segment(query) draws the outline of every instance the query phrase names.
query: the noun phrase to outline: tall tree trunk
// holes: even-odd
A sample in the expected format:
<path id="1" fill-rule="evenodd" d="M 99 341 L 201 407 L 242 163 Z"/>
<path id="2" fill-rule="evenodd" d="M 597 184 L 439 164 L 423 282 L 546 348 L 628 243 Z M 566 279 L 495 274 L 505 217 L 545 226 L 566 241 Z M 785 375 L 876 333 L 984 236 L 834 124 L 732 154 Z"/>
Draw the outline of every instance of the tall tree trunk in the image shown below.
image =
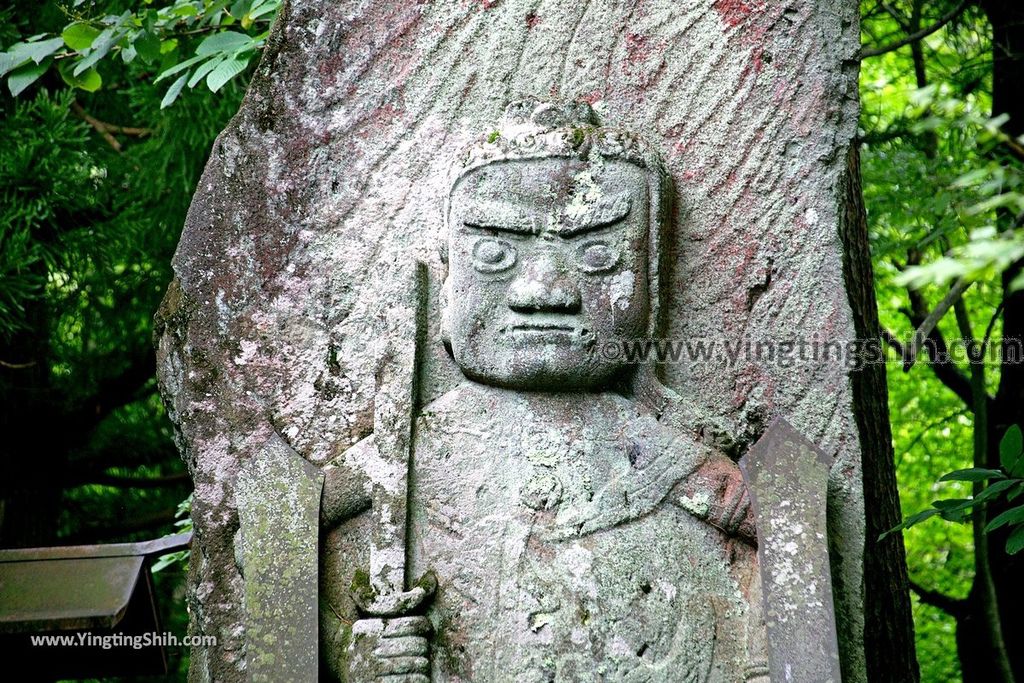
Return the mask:
<path id="1" fill-rule="evenodd" d="M 1016 137 L 1024 133 L 1024 90 L 1021 86 L 1021 76 L 1024 72 L 1024 4 L 1017 0 L 979 0 L 992 26 L 993 60 L 992 115 L 1009 114 L 1005 130 Z M 1005 297 L 1002 317 L 1004 358 L 1000 368 L 1000 382 L 990 411 L 988 433 L 988 466 L 998 466 L 998 443 L 1008 427 L 1014 424 L 1024 425 L 1024 365 L 1013 345 L 1024 338 L 1024 293 L 1019 292 Z M 1024 642 L 1024 586 L 1021 581 L 1024 571 L 1024 555 L 1010 557 L 1004 551 L 1007 529 L 987 535 L 989 559 L 1002 616 L 1003 633 L 1017 680 L 1024 679 L 1024 650 L 1013 646 Z M 964 683 L 993 681 L 992 658 L 986 656 L 987 648 L 978 648 L 976 643 L 965 642 L 960 650 L 962 656 L 974 661 L 964 661 Z M 970 595 L 971 613 L 983 614 L 982 587 L 977 585 Z M 1023 267 L 1018 262 L 1003 275 L 1004 292 Z M 1011 227 L 1012 217 L 1006 216 L 1002 221 L 1005 227 Z M 989 516 L 1000 513 L 1001 507 L 994 506 Z M 967 623 L 959 628 L 977 634 Z M 965 640 L 974 640 L 969 634 Z"/>
<path id="2" fill-rule="evenodd" d="M 904 543 L 901 535 L 893 534 L 880 541 L 879 536 L 899 523 L 901 516 L 895 471 L 888 406 L 888 396 L 884 364 L 868 362 L 852 373 L 854 407 L 862 450 L 863 482 L 866 516 L 866 550 L 864 558 L 865 600 L 865 649 L 867 658 L 868 680 L 872 683 L 913 683 L 919 681 Z M 848 153 L 845 217 L 842 227 L 845 259 L 844 274 L 858 340 L 879 340 L 881 331 L 878 318 L 865 212 L 861 187 L 858 149 L 854 145 Z"/>

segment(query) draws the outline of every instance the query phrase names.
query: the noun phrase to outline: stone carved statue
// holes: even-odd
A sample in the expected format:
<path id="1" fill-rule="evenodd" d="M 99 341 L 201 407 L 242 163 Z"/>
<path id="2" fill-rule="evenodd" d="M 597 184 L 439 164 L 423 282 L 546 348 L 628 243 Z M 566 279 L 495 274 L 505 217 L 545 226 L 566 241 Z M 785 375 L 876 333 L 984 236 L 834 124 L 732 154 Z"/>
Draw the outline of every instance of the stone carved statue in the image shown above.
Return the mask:
<path id="1" fill-rule="evenodd" d="M 599 126 L 587 104 L 559 105 L 531 100 L 510 105 L 503 120 L 468 149 L 456 163 L 445 210 L 445 263 L 443 335 L 467 381 L 418 410 L 411 435 L 404 575 L 424 578 L 395 601 L 374 593 L 368 539 L 379 533 L 380 515 L 371 514 L 374 470 L 385 457 L 375 433 L 349 449 L 325 470 L 321 575 L 321 648 L 331 674 L 343 681 L 767 681 L 767 659 L 752 516 L 739 471 L 731 459 L 659 416 L 666 403 L 682 401 L 658 383 L 650 367 L 627 365 L 608 352 L 623 340 L 650 337 L 658 330 L 662 250 L 672 189 L 656 153 L 632 133 Z"/>

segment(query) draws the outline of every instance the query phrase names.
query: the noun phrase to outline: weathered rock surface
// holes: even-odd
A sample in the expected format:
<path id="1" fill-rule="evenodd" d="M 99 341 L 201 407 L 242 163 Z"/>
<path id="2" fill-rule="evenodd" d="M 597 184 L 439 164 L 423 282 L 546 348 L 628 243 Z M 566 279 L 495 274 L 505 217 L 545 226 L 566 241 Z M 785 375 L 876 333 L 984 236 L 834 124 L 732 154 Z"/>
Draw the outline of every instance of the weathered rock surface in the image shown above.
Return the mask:
<path id="1" fill-rule="evenodd" d="M 196 487 L 193 511 L 197 532 L 190 599 L 194 632 L 217 635 L 219 647 L 193 652 L 193 680 L 244 680 L 244 583 L 236 562 L 238 468 L 275 433 L 316 466 L 328 462 L 372 432 L 375 360 L 383 343 L 372 334 L 392 301 L 396 272 L 413 258 L 429 267 L 428 350 L 421 371 L 424 403 L 447 393 L 463 379 L 440 342 L 438 288 L 445 272 L 439 256 L 447 172 L 455 154 L 514 100 L 526 95 L 591 102 L 603 122 L 634 130 L 658 148 L 676 185 L 674 230 L 670 240 L 664 314 L 668 339 L 717 342 L 710 359 L 665 364 L 664 379 L 698 415 L 725 427 L 737 453 L 750 444 L 774 415 L 782 415 L 837 460 L 833 473 L 830 538 L 845 681 L 862 681 L 861 564 L 863 541 L 857 435 L 851 412 L 848 369 L 833 356 L 773 361 L 746 354 L 744 344 L 852 340 L 854 332 L 843 284 L 839 229 L 843 162 L 856 125 L 856 2 L 840 0 L 654 2 L 495 0 L 415 3 L 294 1 L 286 4 L 241 111 L 218 139 L 196 195 L 174 264 L 176 275 L 158 317 L 160 382 Z M 734 363 L 722 344 L 742 351 Z"/>

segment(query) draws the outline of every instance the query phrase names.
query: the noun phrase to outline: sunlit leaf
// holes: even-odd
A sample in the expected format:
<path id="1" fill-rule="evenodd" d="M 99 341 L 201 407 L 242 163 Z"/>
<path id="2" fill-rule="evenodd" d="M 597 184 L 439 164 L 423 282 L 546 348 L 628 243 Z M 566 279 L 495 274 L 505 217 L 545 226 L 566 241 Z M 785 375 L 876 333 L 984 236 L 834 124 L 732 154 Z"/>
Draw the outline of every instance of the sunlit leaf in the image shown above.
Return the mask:
<path id="1" fill-rule="evenodd" d="M 61 35 L 63 41 L 71 50 L 80 51 L 90 48 L 97 37 L 101 34 L 100 30 L 85 22 L 75 22 L 66 27 L 63 31 Z"/>

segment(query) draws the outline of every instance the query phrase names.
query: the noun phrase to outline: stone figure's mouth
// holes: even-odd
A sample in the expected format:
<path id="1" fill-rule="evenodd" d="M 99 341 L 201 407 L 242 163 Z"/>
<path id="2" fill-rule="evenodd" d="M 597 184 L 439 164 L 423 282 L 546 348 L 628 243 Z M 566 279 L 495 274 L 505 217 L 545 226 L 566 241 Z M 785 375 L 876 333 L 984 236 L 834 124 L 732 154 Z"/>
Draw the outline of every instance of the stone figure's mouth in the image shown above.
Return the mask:
<path id="1" fill-rule="evenodd" d="M 572 342 L 586 342 L 592 335 L 587 329 L 577 326 L 554 321 L 531 321 L 514 324 L 507 327 L 505 331 L 515 338 L 567 343 Z"/>
<path id="2" fill-rule="evenodd" d="M 535 333 L 547 333 L 560 332 L 570 334 L 575 332 L 576 328 L 572 326 L 552 324 L 522 324 L 512 326 L 513 333 L 522 333 L 526 334 Z"/>

